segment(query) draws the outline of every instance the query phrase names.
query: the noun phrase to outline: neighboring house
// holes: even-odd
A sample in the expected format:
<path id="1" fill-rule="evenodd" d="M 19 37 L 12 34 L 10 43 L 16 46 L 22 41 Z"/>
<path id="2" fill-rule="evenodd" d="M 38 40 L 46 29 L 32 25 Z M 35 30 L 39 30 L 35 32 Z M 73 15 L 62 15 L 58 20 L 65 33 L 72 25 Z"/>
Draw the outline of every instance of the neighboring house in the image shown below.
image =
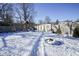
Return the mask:
<path id="1" fill-rule="evenodd" d="M 37 28 L 37 32 L 38 31 L 51 32 L 49 31 L 54 32 L 56 32 L 58 28 L 58 25 L 60 25 L 60 29 L 62 33 L 63 34 L 73 34 L 73 31 L 76 26 L 76 24 L 71 22 L 69 24 L 73 25 L 72 26 L 72 30 L 69 29 L 71 28 L 69 27 L 67 22 L 61 22 L 58 24 L 37 24 L 35 27 Z M 71 33 L 69 32 L 71 31 Z M 75 24 L 75 25 L 74 26 L 74 24 Z"/>
<path id="2" fill-rule="evenodd" d="M 38 31 L 45 31 L 46 32 L 51 31 L 51 24 L 39 24 L 34 27 L 37 28 Z"/>
<path id="3" fill-rule="evenodd" d="M 37 28 L 37 31 L 41 31 L 48 32 L 52 32 L 50 31 L 56 32 L 58 27 L 58 25 L 50 24 L 38 24 L 34 27 Z"/>

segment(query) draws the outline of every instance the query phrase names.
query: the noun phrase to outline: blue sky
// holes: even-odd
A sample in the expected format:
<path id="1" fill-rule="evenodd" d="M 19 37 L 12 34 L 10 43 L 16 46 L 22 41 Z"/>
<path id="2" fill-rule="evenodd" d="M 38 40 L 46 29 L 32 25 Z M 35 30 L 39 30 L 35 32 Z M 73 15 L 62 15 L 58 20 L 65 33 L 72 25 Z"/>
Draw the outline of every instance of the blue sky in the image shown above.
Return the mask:
<path id="1" fill-rule="evenodd" d="M 66 3 L 62 3 L 64 4 L 60 3 L 36 3 L 35 6 L 35 10 L 37 13 L 36 17 L 35 18 L 35 22 L 38 22 L 38 20 L 44 20 L 45 16 L 49 16 L 52 20 L 52 21 L 56 21 L 56 19 L 58 19 L 62 21 L 65 20 L 69 19 L 70 20 L 75 20 L 79 18 L 79 4 L 75 3 L 69 3 L 71 4 Z"/>

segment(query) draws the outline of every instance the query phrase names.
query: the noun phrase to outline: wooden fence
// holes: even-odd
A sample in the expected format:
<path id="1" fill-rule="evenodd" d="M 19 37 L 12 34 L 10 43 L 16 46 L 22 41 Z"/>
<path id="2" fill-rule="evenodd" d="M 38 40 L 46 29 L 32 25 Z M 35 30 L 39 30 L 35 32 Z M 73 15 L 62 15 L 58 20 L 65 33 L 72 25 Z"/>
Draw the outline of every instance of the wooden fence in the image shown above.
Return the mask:
<path id="1" fill-rule="evenodd" d="M 21 26 L 0 26 L 0 32 L 10 32 L 19 31 L 23 31 L 23 27 Z"/>

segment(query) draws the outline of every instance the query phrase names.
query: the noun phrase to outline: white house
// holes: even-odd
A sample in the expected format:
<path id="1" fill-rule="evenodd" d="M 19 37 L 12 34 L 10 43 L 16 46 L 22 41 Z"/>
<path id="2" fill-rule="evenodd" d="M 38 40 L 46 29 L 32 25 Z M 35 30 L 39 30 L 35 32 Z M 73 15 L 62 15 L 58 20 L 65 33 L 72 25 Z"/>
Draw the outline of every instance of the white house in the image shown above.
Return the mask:
<path id="1" fill-rule="evenodd" d="M 38 31 L 45 31 L 46 32 L 51 31 L 51 24 L 41 24 L 34 26 L 36 27 Z"/>
<path id="2" fill-rule="evenodd" d="M 51 32 L 49 31 L 56 32 L 58 28 L 59 24 L 60 26 L 60 27 L 62 34 L 70 34 L 70 29 L 67 24 L 61 23 L 58 24 L 58 25 L 54 24 L 39 24 L 35 26 L 39 32 L 40 31 Z"/>

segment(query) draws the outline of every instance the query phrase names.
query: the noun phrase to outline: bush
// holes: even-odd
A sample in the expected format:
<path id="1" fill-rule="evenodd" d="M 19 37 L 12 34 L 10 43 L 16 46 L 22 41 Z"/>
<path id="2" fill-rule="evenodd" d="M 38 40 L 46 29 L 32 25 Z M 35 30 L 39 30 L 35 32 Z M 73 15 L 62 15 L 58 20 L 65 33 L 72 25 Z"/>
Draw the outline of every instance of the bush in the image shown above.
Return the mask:
<path id="1" fill-rule="evenodd" d="M 74 37 L 78 38 L 79 36 L 79 25 L 77 26 L 76 26 L 73 32 L 73 37 Z"/>
<path id="2" fill-rule="evenodd" d="M 61 34 L 61 30 L 59 29 L 57 29 L 57 34 Z"/>
<path id="3" fill-rule="evenodd" d="M 59 26 L 56 33 L 59 34 L 61 34 L 62 33 L 60 28 L 60 24 Z"/>

